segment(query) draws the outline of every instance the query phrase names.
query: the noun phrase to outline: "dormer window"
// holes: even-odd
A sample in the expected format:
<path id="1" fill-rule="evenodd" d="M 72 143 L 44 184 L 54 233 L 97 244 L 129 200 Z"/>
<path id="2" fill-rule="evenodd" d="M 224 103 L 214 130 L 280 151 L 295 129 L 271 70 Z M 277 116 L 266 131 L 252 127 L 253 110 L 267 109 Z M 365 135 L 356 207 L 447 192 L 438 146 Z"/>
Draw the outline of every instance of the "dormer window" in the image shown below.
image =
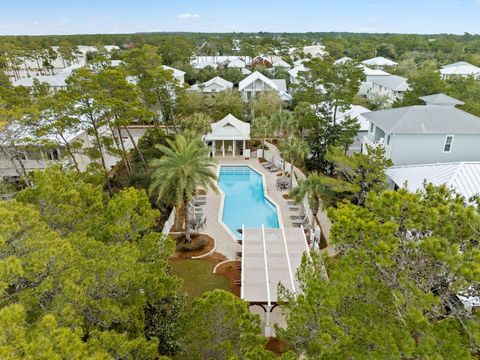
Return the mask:
<path id="1" fill-rule="evenodd" d="M 445 141 L 443 151 L 444 152 L 448 153 L 451 152 L 452 144 L 453 144 L 453 140 L 454 136 L 452 135 L 447 135 L 445 139 Z"/>

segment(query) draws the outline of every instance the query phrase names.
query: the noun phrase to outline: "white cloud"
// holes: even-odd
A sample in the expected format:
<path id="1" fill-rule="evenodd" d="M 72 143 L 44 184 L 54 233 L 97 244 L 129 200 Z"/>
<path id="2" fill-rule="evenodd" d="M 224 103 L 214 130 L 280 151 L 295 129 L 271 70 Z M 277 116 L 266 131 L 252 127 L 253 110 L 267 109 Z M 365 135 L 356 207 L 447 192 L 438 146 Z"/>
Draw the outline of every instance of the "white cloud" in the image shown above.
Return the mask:
<path id="1" fill-rule="evenodd" d="M 201 17 L 199 14 L 185 13 L 183 14 L 178 14 L 177 17 L 179 19 L 197 19 Z"/>

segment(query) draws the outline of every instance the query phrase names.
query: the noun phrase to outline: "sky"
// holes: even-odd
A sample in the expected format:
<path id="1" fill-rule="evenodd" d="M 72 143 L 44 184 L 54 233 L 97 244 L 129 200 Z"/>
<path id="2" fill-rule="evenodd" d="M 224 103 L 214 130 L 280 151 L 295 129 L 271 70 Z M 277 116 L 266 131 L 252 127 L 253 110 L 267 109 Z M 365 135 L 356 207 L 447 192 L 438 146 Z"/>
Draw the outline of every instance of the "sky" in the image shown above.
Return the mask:
<path id="1" fill-rule="evenodd" d="M 0 35 L 78 34 L 95 33 L 124 33 L 170 31 L 213 32 L 255 32 L 259 31 L 276 32 L 324 32 L 333 31 L 366 32 L 420 33 L 424 34 L 443 33 L 462 34 L 466 32 L 474 34 L 480 33 L 480 0 L 265 0 L 62 0 L 0 0 Z"/>

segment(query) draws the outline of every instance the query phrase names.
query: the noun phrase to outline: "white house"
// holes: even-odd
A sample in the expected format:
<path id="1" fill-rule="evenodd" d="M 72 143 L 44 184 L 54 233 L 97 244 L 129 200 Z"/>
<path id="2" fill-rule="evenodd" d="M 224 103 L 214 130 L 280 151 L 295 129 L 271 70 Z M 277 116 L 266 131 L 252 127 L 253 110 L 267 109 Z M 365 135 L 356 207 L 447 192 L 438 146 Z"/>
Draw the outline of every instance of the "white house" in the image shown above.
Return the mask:
<path id="1" fill-rule="evenodd" d="M 303 72 L 307 72 L 309 70 L 302 64 L 304 63 L 302 63 L 287 71 L 289 72 L 290 78 L 290 83 L 293 84 L 297 84 L 298 82 L 299 73 Z"/>
<path id="2" fill-rule="evenodd" d="M 57 91 L 66 87 L 66 79 L 71 76 L 72 72 L 77 69 L 83 66 L 76 64 L 63 69 L 58 71 L 58 73 L 54 75 L 44 75 L 28 77 L 22 78 L 12 82 L 12 86 L 19 86 L 32 87 L 35 79 L 41 83 L 45 83 L 48 84 L 53 92 Z"/>
<path id="3" fill-rule="evenodd" d="M 400 76 L 394 75 L 380 75 L 378 76 L 369 76 L 368 81 L 366 85 L 366 95 L 367 99 L 372 100 L 384 97 L 386 99 L 386 103 L 390 105 L 397 100 L 402 100 L 405 92 L 410 89 L 406 78 Z M 361 90 L 365 90 L 362 87 Z"/>
<path id="4" fill-rule="evenodd" d="M 352 152 L 361 152 L 362 148 L 363 140 L 364 136 L 367 135 L 369 127 L 369 121 L 365 118 L 365 114 L 370 112 L 370 110 L 360 105 L 350 105 L 347 109 L 341 110 L 337 110 L 336 121 L 340 123 L 347 118 L 356 119 L 360 126 L 356 136 L 355 136 L 353 144 L 350 146 L 349 150 Z"/>
<path id="5" fill-rule="evenodd" d="M 233 83 L 222 78 L 218 76 L 217 76 L 204 83 L 200 84 L 196 84 L 192 86 L 187 90 L 192 91 L 200 91 L 204 93 L 210 93 L 223 91 L 227 90 L 231 90 L 233 87 Z"/>
<path id="6" fill-rule="evenodd" d="M 234 67 L 241 69 L 246 68 L 246 66 L 250 66 L 252 62 L 252 58 L 248 56 L 228 55 L 224 55 L 220 56 L 195 56 L 191 59 L 190 64 L 196 69 L 202 69 L 207 67 L 218 68 L 219 66 Z M 232 64 L 232 66 L 229 65 Z"/>
<path id="7" fill-rule="evenodd" d="M 467 77 L 472 76 L 480 80 L 480 68 L 467 62 L 458 62 L 443 66 L 439 71 L 443 79 L 454 76 L 458 76 Z"/>
<path id="8" fill-rule="evenodd" d="M 328 54 L 325 50 L 325 46 L 317 44 L 316 45 L 306 46 L 303 47 L 303 53 L 307 56 L 309 56 L 313 58 L 320 58 Z"/>
<path id="9" fill-rule="evenodd" d="M 169 70 L 173 72 L 173 76 L 175 80 L 176 79 L 179 84 L 182 85 L 184 84 L 184 80 L 185 72 L 181 70 L 165 65 L 162 65 L 162 66 L 165 70 Z"/>
<path id="10" fill-rule="evenodd" d="M 364 138 L 364 143 L 373 146 L 382 145 L 385 149 L 385 156 L 391 159 L 396 166 L 406 165 L 468 161 L 480 161 L 480 118 L 464 111 L 456 108 L 453 100 L 447 100 L 446 95 L 439 95 L 426 97 L 426 105 L 418 105 L 364 113 L 363 115 L 369 122 L 368 134 Z M 367 151 L 364 145 L 363 150 Z"/>
<path id="11" fill-rule="evenodd" d="M 348 62 L 352 62 L 354 60 L 349 57 L 343 57 L 334 61 L 334 64 L 343 64 Z"/>
<path id="12" fill-rule="evenodd" d="M 362 61 L 361 64 L 376 69 L 382 70 L 389 67 L 394 67 L 398 65 L 398 63 L 389 59 L 379 56 L 381 57 L 376 57 Z"/>
<path id="13" fill-rule="evenodd" d="M 266 91 L 277 91 L 280 97 L 283 101 L 291 101 L 292 97 L 287 91 L 286 85 L 286 81 L 283 79 L 269 79 L 264 75 L 257 71 L 255 71 L 244 79 L 240 81 L 239 86 L 239 90 L 242 94 L 242 98 L 247 102 L 254 98 L 259 92 Z"/>
<path id="14" fill-rule="evenodd" d="M 15 123 L 9 125 L 4 131 L 0 133 L 0 179 L 5 178 L 14 179 L 19 177 L 21 173 L 20 161 L 28 173 L 34 170 L 42 170 L 53 164 L 61 164 L 65 166 L 73 166 L 73 161 L 67 151 L 65 141 L 72 147 L 79 145 L 79 149 L 75 148 L 74 155 L 75 159 L 79 167 L 80 171 L 85 171 L 87 167 L 92 161 L 85 153 L 85 149 L 93 147 L 95 143 L 95 137 L 88 132 L 89 125 L 85 122 L 79 125 L 78 129 L 70 133 L 63 134 L 64 139 L 52 134 L 41 136 L 36 135 L 34 129 L 26 129 L 17 127 Z M 120 159 L 117 155 L 107 152 L 105 148 L 101 150 L 105 159 L 107 170 L 116 165 Z M 130 150 L 134 148 L 133 144 L 129 136 L 125 133 L 115 135 L 118 139 L 122 138 L 126 150 Z M 132 126 L 130 133 L 136 144 L 139 139 L 144 133 L 145 128 L 134 129 Z M 101 126 L 98 130 L 101 136 L 113 136 L 111 130 L 105 126 Z M 15 154 L 20 154 L 20 160 L 16 159 Z"/>
<path id="15" fill-rule="evenodd" d="M 361 95 L 365 97 L 367 97 L 367 96 L 370 91 L 372 87 L 372 83 L 371 80 L 379 76 L 390 76 L 391 74 L 382 70 L 376 69 L 372 69 L 364 65 L 358 65 L 365 75 L 365 81 L 362 82 L 360 86 L 359 93 Z"/>
<path id="16" fill-rule="evenodd" d="M 385 171 L 389 179 L 395 187 L 401 188 L 405 186 L 409 191 L 414 192 L 423 189 L 425 183 L 430 183 L 436 186 L 445 185 L 450 189 L 461 195 L 467 200 L 476 195 L 480 195 L 480 162 L 476 161 L 468 162 L 438 163 L 433 163 L 416 165 L 394 166 Z"/>
<path id="17" fill-rule="evenodd" d="M 246 156 L 250 154 L 246 150 L 246 142 L 250 140 L 250 124 L 246 122 L 241 121 L 231 114 L 228 114 L 226 117 L 219 121 L 211 124 L 211 132 L 204 136 L 204 140 L 207 144 L 210 150 L 210 154 L 213 156 L 218 156 L 220 155 L 224 157 L 229 154 L 232 156 L 242 155 Z"/>

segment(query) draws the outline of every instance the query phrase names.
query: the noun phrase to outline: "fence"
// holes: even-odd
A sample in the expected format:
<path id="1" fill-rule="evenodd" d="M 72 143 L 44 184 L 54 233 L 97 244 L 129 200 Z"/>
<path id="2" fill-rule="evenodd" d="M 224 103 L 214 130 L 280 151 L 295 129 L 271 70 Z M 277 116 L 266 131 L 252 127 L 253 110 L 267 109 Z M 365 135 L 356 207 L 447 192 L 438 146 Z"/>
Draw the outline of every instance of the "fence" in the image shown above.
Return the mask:
<path id="1" fill-rule="evenodd" d="M 170 233 L 170 229 L 171 229 L 175 222 L 175 218 L 176 210 L 174 206 L 162 230 L 162 233 L 166 235 L 167 235 Z"/>
<path id="2" fill-rule="evenodd" d="M 290 172 L 291 166 L 290 162 L 284 161 L 280 156 L 273 154 L 271 151 L 267 150 L 264 153 L 264 159 L 268 161 L 273 163 L 277 168 L 283 169 L 284 165 L 286 171 Z M 311 224 L 314 216 L 312 211 L 307 197 L 303 197 L 302 206 L 304 211 L 304 215 L 308 218 L 308 224 Z M 298 182 L 297 178 L 298 176 L 294 167 L 292 185 L 294 187 L 298 186 Z M 313 234 L 314 232 L 316 237 L 318 231 L 318 240 L 320 236 L 319 233 L 320 229 L 317 225 L 312 231 Z M 262 156 L 261 150 L 257 150 L 258 157 Z"/>

